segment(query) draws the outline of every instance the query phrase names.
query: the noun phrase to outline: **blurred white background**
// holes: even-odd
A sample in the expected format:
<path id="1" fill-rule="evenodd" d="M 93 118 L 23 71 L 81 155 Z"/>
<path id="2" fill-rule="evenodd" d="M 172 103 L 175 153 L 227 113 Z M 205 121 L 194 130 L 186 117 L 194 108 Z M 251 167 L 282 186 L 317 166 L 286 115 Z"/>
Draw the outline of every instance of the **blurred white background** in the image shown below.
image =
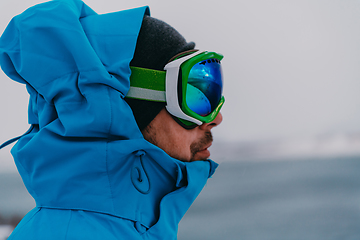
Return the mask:
<path id="1" fill-rule="evenodd" d="M 146 5 L 150 6 L 152 16 L 164 20 L 177 29 L 187 40 L 196 42 L 197 48 L 221 52 L 225 57 L 223 63 L 225 78 L 224 94 L 226 101 L 222 111 L 224 118 L 223 123 L 214 130 L 215 141 L 211 150 L 213 159 L 218 162 L 224 162 L 181 222 L 179 230 L 179 239 L 245 239 L 337 239 L 360 239 L 359 188 L 360 124 L 360 0 L 240 0 L 204 1 L 188 0 L 176 1 L 154 0 L 83 0 L 94 10 L 100 14 Z M 24 86 L 12 81 L 0 71 L 0 143 L 22 134 L 28 129 L 27 118 L 27 107 L 28 95 Z M 3 213 L 24 214 L 34 206 L 32 198 L 28 195 L 18 175 L 9 152 L 11 147 L 0 150 L 0 195 L 0 203 Z M 31 6 L 44 1 L 34 0 L 1 0 L 0 5 L 0 32 L 3 32 L 11 18 Z M 285 161 L 243 161 L 241 160 L 283 160 Z M 329 161 L 313 161 L 316 157 Z M 287 161 L 300 158 L 305 161 Z"/>

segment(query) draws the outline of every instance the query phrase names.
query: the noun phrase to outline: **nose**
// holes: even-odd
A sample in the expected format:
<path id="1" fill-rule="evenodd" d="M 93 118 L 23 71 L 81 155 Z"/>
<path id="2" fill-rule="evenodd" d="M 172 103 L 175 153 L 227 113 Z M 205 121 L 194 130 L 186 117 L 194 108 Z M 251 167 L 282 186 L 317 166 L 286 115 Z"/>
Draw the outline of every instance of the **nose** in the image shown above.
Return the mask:
<path id="1" fill-rule="evenodd" d="M 223 118 L 221 112 L 219 112 L 216 118 L 211 122 L 208 123 L 204 123 L 198 127 L 200 127 L 200 129 L 207 129 L 209 130 L 213 128 L 214 127 L 215 127 L 221 123 Z"/>

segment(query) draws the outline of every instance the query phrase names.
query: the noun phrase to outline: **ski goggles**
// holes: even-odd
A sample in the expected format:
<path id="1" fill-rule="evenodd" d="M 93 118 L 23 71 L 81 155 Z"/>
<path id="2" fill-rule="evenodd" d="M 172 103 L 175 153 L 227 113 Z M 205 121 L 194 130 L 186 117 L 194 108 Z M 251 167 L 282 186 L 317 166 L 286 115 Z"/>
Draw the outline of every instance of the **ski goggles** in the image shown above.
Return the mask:
<path id="1" fill-rule="evenodd" d="M 191 52 L 187 52 L 178 56 L 164 67 L 165 71 L 161 71 L 136 67 L 131 67 L 130 88 L 126 97 L 145 100 L 149 101 L 166 102 L 166 109 L 174 118 L 179 123 L 186 128 L 192 128 L 202 124 L 212 122 L 218 114 L 225 100 L 222 94 L 223 86 L 223 78 L 221 65 L 222 55 L 214 52 L 202 51 Z"/>

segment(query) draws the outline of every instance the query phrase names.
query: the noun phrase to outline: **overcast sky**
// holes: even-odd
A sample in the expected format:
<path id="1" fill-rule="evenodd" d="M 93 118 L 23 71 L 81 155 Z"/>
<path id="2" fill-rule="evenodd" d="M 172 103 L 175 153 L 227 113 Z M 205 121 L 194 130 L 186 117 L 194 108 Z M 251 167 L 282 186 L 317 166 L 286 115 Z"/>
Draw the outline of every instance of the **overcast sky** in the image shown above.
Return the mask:
<path id="1" fill-rule="evenodd" d="M 134 0 L 129 1 L 111 0 L 84 0 L 92 9 L 99 13 L 106 13 L 149 4 L 152 16 L 166 21 L 184 35 L 186 39 L 197 43 L 197 48 L 216 51 L 224 55 L 223 65 L 225 78 L 225 93 L 226 102 L 223 110 L 224 122 L 215 130 L 215 136 L 219 139 L 248 141 L 288 137 L 312 136 L 322 134 L 360 133 L 360 0 L 248 0 L 196 1 L 184 0 L 180 1 L 150 0 L 146 1 Z M 0 72 L 0 142 L 25 132 L 27 128 L 27 107 L 28 95 L 23 85 L 15 83 Z M 3 32 L 10 19 L 27 8 L 43 1 L 31 0 L 0 1 L 0 31 Z"/>

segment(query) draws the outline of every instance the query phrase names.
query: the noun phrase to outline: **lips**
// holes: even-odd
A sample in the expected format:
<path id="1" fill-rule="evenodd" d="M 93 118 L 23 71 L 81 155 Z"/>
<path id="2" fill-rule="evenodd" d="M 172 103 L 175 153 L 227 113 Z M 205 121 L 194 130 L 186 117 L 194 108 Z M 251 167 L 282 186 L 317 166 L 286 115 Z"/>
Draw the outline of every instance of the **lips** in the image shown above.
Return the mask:
<path id="1" fill-rule="evenodd" d="M 210 144 L 208 144 L 204 147 L 199 150 L 196 154 L 199 159 L 200 160 L 204 160 L 209 158 L 210 156 L 210 151 L 207 149 L 211 146 L 211 142 Z"/>
<path id="2" fill-rule="evenodd" d="M 210 157 L 210 152 L 208 149 L 212 144 L 213 139 L 212 136 L 211 132 L 209 131 L 204 134 L 203 138 L 199 139 L 201 140 L 192 144 L 191 144 L 190 148 L 192 156 L 191 160 L 204 160 Z"/>
<path id="3" fill-rule="evenodd" d="M 207 148 L 210 148 L 212 144 L 211 142 L 210 144 L 208 144 L 203 148 L 199 150 L 199 152 L 204 151 L 209 149 Z"/>

